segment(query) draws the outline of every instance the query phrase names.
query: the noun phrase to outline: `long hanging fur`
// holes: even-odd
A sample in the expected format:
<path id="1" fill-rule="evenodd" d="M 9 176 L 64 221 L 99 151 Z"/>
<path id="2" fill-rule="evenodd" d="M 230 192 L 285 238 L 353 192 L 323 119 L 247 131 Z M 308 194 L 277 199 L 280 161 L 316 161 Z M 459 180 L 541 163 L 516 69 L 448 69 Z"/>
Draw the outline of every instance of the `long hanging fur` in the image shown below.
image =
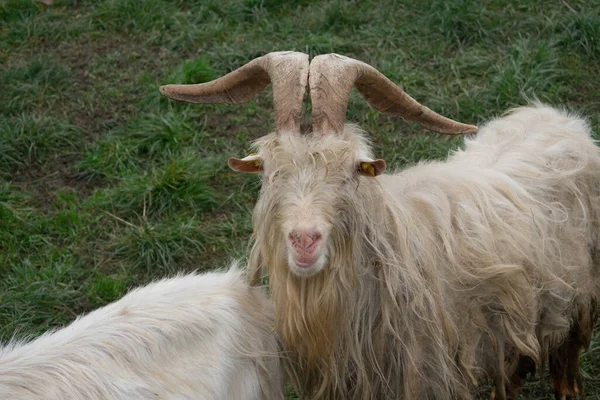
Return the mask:
<path id="1" fill-rule="evenodd" d="M 177 400 L 284 399 L 283 367 L 280 361 L 278 338 L 273 331 L 273 306 L 261 289 L 248 287 L 241 272 L 235 263 L 227 273 L 216 272 L 199 275 L 193 274 L 160 281 L 132 291 L 120 300 L 78 319 L 68 326 L 27 343 L 11 343 L 0 349 L 0 398 L 15 400 L 157 400 Z"/>
<path id="2" fill-rule="evenodd" d="M 487 124 L 444 162 L 423 162 L 405 170 L 372 178 L 355 174 L 355 160 L 371 154 L 363 132 L 348 125 L 342 135 L 323 136 L 269 135 L 256 142 L 265 168 L 261 193 L 253 214 L 254 242 L 249 265 L 255 277 L 267 271 L 276 308 L 276 325 L 289 352 L 288 371 L 304 399 L 472 399 L 478 381 L 485 376 L 504 376 L 509 355 L 519 354 L 540 363 L 547 359 L 548 352 L 562 342 L 578 309 L 588 307 L 599 287 L 598 248 L 598 226 L 600 219 L 600 153 L 590 136 L 590 128 L 583 120 L 543 105 L 519 108 Z M 292 274 L 287 262 L 286 225 L 304 211 L 332 225 L 327 247 L 328 263 L 318 275 L 307 279 Z"/>

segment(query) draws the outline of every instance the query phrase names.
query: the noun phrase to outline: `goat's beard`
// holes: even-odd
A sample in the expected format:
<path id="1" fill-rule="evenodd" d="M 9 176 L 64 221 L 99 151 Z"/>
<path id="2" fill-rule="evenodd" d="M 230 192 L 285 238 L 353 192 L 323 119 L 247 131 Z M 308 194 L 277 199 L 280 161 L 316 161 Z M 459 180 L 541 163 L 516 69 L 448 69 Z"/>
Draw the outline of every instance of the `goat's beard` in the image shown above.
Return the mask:
<path id="1" fill-rule="evenodd" d="M 293 365 L 291 372 L 294 381 L 304 388 L 308 387 L 324 389 L 332 384 L 327 377 L 337 376 L 331 372 L 338 369 L 339 353 L 334 357 L 334 351 L 339 347 L 344 335 L 350 334 L 352 315 L 355 308 L 351 296 L 356 283 L 356 270 L 352 255 L 352 246 L 350 241 L 339 242 L 330 237 L 330 244 L 334 247 L 334 251 L 322 271 L 312 277 L 306 278 L 295 275 L 289 268 L 285 243 L 280 243 L 269 238 L 257 238 L 251 253 L 251 265 L 260 265 L 268 270 L 271 295 L 276 307 L 275 323 Z M 344 385 L 344 382 L 337 382 L 333 385 Z"/>
<path id="2" fill-rule="evenodd" d="M 342 321 L 347 320 L 345 302 L 346 293 L 340 284 L 341 279 L 337 271 L 333 270 L 329 263 L 317 276 L 306 278 L 297 276 L 288 268 L 287 257 L 283 255 L 272 260 L 270 266 L 270 286 L 273 299 L 277 308 L 276 324 L 288 349 L 294 352 L 302 364 L 311 367 L 315 367 L 319 364 L 327 365 L 336 342 L 336 330 L 340 329 Z"/>

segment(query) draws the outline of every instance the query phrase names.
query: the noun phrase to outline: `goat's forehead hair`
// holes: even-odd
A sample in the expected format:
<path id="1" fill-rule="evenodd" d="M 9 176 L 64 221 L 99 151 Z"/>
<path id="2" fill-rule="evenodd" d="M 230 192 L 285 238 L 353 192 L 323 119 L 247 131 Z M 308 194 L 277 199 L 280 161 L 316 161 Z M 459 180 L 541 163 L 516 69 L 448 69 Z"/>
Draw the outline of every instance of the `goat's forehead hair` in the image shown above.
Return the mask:
<path id="1" fill-rule="evenodd" d="M 316 153 L 322 154 L 324 157 L 344 155 L 370 157 L 371 153 L 370 143 L 364 131 L 357 126 L 352 124 L 346 124 L 343 133 L 339 134 L 323 135 L 299 135 L 295 133 L 287 133 L 283 132 L 278 135 L 274 133 L 269 134 L 258 139 L 253 143 L 253 147 L 258 150 L 263 157 L 276 159 L 283 158 L 294 158 L 309 156 Z"/>

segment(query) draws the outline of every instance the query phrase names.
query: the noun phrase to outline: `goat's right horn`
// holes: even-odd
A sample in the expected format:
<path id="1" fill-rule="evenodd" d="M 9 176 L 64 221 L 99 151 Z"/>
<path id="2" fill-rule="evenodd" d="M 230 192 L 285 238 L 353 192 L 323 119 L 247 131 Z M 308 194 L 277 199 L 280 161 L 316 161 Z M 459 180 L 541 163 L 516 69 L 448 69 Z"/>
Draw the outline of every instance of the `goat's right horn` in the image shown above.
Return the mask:
<path id="1" fill-rule="evenodd" d="M 166 85 L 160 87 L 160 92 L 167 97 L 177 100 L 195 103 L 222 103 L 239 104 L 249 100 L 259 93 L 271 82 L 273 86 L 273 93 L 275 113 L 275 126 L 276 132 L 286 131 L 299 133 L 302 110 L 302 104 L 308 78 L 309 64 L 308 56 L 302 52 L 274 52 L 255 59 L 222 77 L 207 83 L 182 85 Z"/>
<path id="2" fill-rule="evenodd" d="M 328 54 L 315 57 L 310 63 L 309 84 L 312 107 L 312 115 L 313 131 L 322 133 L 333 132 L 341 132 L 344 126 L 346 110 L 350 93 L 354 85 L 373 107 L 385 113 L 402 116 L 406 120 L 416 122 L 436 132 L 447 134 L 463 134 L 477 131 L 478 127 L 457 122 L 442 116 L 422 105 L 407 94 L 399 87 L 374 68 L 367 64 L 357 60 L 335 54 Z"/>

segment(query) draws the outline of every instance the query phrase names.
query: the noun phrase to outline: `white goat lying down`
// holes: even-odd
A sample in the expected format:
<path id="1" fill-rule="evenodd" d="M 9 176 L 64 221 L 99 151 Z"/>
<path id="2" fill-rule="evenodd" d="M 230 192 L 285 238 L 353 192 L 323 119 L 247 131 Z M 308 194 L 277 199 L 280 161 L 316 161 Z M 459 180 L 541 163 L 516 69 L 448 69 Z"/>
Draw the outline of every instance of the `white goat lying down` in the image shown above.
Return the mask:
<path id="1" fill-rule="evenodd" d="M 192 274 L 163 280 L 132 291 L 120 300 L 78 319 L 68 326 L 27 343 L 13 343 L 0 350 L 0 399 L 21 400 L 135 400 L 151 399 L 177 400 L 284 399 L 283 368 L 280 364 L 278 339 L 273 332 L 273 307 L 260 288 L 247 285 L 235 263 L 227 273 L 214 272 L 198 275 Z"/>
<path id="2" fill-rule="evenodd" d="M 489 122 L 444 162 L 425 162 L 392 174 L 384 174 L 385 160 L 374 160 L 364 132 L 344 124 L 347 101 L 353 86 L 377 109 L 417 122 L 439 132 L 453 134 L 472 132 L 478 128 L 449 120 L 420 105 L 375 69 L 356 60 L 332 54 L 315 57 L 310 64 L 305 54 L 288 52 L 268 54 L 215 81 L 198 85 L 167 85 L 160 92 L 175 99 L 197 102 L 243 102 L 273 82 L 276 132 L 257 140 L 258 154 L 229 161 L 236 171 L 260 173 L 263 186 L 253 214 L 254 240 L 250 264 L 255 280 L 266 269 L 276 309 L 276 325 L 292 357 L 287 366 L 295 385 L 305 398 L 354 399 L 473 399 L 479 381 L 486 376 L 496 379 L 496 399 L 514 398 L 536 362 L 549 362 L 557 399 L 575 396 L 581 389 L 578 355 L 582 347 L 588 346 L 596 313 L 596 295 L 599 287 L 600 153 L 590 136 L 590 129 L 584 120 L 542 105 L 515 109 L 506 116 Z M 312 102 L 313 131 L 302 134 L 299 124 L 307 82 Z"/>

